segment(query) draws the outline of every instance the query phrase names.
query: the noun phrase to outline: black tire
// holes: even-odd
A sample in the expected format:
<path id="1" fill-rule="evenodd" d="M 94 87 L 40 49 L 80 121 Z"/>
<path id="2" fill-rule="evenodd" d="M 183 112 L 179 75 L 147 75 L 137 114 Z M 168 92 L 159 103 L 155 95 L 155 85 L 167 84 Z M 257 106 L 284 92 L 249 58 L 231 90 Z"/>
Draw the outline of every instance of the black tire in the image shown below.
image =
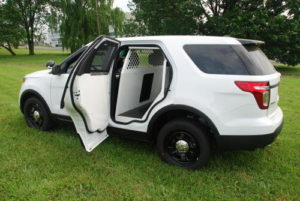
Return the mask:
<path id="1" fill-rule="evenodd" d="M 157 139 L 157 146 L 159 154 L 162 160 L 170 164 L 183 167 L 189 169 L 198 169 L 204 166 L 208 163 L 210 155 L 210 148 L 211 150 L 209 139 L 208 139 L 206 130 L 202 128 L 199 124 L 193 120 L 181 118 L 179 119 L 172 120 L 164 125 L 160 130 Z"/>
<path id="2" fill-rule="evenodd" d="M 51 114 L 47 106 L 39 99 L 35 97 L 31 97 L 26 100 L 24 106 L 24 115 L 27 125 L 31 127 L 35 128 L 39 130 L 46 131 L 51 129 L 53 125 L 53 120 L 51 116 Z"/>

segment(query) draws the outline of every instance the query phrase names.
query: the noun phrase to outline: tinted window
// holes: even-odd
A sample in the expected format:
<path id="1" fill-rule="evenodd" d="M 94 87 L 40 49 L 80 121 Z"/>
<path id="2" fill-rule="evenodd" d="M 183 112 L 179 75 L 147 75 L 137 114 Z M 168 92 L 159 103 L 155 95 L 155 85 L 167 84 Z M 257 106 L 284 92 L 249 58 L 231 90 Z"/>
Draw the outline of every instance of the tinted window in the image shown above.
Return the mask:
<path id="1" fill-rule="evenodd" d="M 240 45 L 185 45 L 184 49 L 189 56 L 199 69 L 206 73 L 213 74 L 221 74 L 244 75 L 262 75 L 274 73 L 275 71 L 273 67 L 263 53 L 259 49 L 251 50 L 247 50 L 244 46 Z M 268 65 L 265 63 L 268 62 Z"/>
<path id="2" fill-rule="evenodd" d="M 249 59 L 251 60 L 253 64 L 253 68 L 250 69 L 252 70 L 254 75 L 264 75 L 271 74 L 275 72 L 275 68 L 274 67 L 266 56 L 262 51 L 261 49 L 256 46 L 252 45 L 253 46 L 245 46 L 248 52 Z"/>
<path id="3" fill-rule="evenodd" d="M 110 68 L 109 63 L 111 59 L 112 55 L 118 46 L 117 44 L 110 41 L 104 41 L 97 49 L 94 53 L 88 64 L 87 72 L 108 72 Z"/>

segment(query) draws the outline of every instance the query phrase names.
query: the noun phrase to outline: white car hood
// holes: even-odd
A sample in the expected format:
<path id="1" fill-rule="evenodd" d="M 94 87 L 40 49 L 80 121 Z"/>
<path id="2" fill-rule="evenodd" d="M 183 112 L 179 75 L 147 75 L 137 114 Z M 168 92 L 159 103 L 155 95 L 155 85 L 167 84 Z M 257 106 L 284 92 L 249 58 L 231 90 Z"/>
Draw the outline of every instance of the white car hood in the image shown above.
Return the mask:
<path id="1" fill-rule="evenodd" d="M 49 75 L 49 74 L 51 71 L 51 69 L 45 69 L 47 70 L 42 70 L 31 73 L 26 75 L 25 77 L 28 78 L 32 78 L 43 77 L 47 75 Z"/>

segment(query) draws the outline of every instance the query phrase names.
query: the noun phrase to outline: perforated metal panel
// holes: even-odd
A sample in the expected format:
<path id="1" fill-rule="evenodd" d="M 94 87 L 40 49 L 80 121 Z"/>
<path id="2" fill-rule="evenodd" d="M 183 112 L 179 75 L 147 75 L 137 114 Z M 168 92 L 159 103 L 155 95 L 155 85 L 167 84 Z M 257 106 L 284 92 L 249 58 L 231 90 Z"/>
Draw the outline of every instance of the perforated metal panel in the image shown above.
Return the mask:
<path id="1" fill-rule="evenodd" d="M 144 67 L 155 67 L 163 65 L 164 57 L 164 56 L 161 51 L 162 50 L 156 49 L 131 49 L 128 63 L 127 68 L 128 70 L 133 69 Z"/>

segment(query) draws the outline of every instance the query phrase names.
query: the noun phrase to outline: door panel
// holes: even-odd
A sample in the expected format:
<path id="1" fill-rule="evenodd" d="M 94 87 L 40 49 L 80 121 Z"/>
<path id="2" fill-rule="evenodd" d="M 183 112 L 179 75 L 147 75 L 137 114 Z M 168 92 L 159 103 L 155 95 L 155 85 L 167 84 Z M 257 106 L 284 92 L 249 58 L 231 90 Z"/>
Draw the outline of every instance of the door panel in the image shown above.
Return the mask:
<path id="1" fill-rule="evenodd" d="M 66 93 L 65 98 L 65 108 L 71 117 L 75 125 L 77 133 L 78 133 L 85 148 L 87 152 L 89 152 L 93 150 L 95 148 L 108 137 L 107 133 L 105 129 L 100 133 L 101 132 L 88 132 L 86 128 L 86 126 L 84 120 L 80 114 L 75 110 L 72 104 L 68 104 L 72 102 L 71 101 L 70 93 Z M 78 103 L 78 101 L 75 102 Z"/>
<path id="2" fill-rule="evenodd" d="M 89 74 L 85 74 L 76 77 L 76 81 L 73 87 L 74 101 L 77 107 L 82 113 L 86 118 L 87 125 L 90 131 L 103 130 L 105 129 L 108 123 L 109 112 L 110 110 L 109 104 L 110 92 L 109 94 L 110 88 L 110 76 L 106 75 L 97 75 L 97 76 Z"/>
<path id="3" fill-rule="evenodd" d="M 66 110 L 71 117 L 75 125 L 77 131 L 80 136 L 85 148 L 88 152 L 92 151 L 95 147 L 108 137 L 106 130 L 108 123 L 110 112 L 110 98 L 111 68 L 113 60 L 119 46 L 119 42 L 116 40 L 104 37 L 100 37 L 94 41 L 81 57 L 76 65 L 74 70 L 70 76 L 69 82 L 66 85 L 67 89 L 64 98 L 64 105 Z"/>

